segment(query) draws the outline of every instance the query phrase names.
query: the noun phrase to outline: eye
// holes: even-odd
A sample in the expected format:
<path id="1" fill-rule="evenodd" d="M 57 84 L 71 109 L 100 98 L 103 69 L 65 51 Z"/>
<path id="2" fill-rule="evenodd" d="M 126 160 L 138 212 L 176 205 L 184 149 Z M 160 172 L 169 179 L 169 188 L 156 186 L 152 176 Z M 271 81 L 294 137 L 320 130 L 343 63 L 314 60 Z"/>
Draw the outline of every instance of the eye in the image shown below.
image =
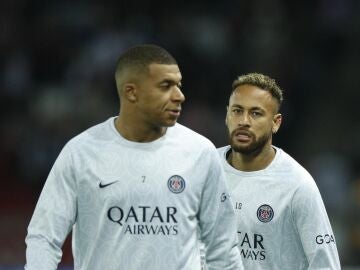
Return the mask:
<path id="1" fill-rule="evenodd" d="M 239 108 L 233 108 L 231 111 L 233 115 L 237 115 L 241 114 L 242 110 Z"/>
<path id="2" fill-rule="evenodd" d="M 160 89 L 161 88 L 165 90 L 169 89 L 171 86 L 171 84 L 167 83 L 163 83 L 160 85 Z"/>
<path id="3" fill-rule="evenodd" d="M 181 89 L 182 85 L 181 82 L 177 82 L 173 80 L 166 80 L 162 81 L 159 85 L 159 87 L 163 90 L 169 90 L 173 87 L 177 87 L 177 88 Z"/>
<path id="4" fill-rule="evenodd" d="M 262 113 L 258 111 L 252 111 L 251 114 L 253 117 L 257 117 L 262 116 Z"/>

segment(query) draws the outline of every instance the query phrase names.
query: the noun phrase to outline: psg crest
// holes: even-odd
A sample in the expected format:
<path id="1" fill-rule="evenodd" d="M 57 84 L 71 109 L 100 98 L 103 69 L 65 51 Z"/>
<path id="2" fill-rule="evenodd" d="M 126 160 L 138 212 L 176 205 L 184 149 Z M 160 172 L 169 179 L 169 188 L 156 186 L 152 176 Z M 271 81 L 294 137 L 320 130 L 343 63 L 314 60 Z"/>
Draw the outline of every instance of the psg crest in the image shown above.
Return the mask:
<path id="1" fill-rule="evenodd" d="M 177 194 L 182 192 L 185 188 L 185 181 L 181 176 L 177 175 L 173 175 L 168 179 L 168 183 L 167 184 L 170 191 Z"/>
<path id="2" fill-rule="evenodd" d="M 272 220 L 273 216 L 274 216 L 274 212 L 271 206 L 266 204 L 264 204 L 260 206 L 257 211 L 257 216 L 260 221 L 266 223 Z"/>

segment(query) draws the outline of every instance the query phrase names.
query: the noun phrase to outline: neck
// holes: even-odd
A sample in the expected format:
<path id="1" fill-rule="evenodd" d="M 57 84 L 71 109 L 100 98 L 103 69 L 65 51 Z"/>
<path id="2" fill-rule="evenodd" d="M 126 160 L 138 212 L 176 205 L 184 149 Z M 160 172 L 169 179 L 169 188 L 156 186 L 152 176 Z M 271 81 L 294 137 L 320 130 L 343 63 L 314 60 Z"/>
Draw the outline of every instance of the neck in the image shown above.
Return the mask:
<path id="1" fill-rule="evenodd" d="M 227 159 L 228 163 L 233 167 L 238 170 L 245 171 L 256 171 L 264 169 L 271 163 L 275 156 L 276 152 L 276 151 L 270 144 L 263 148 L 261 152 L 255 155 L 246 155 L 236 151 L 232 150 L 231 151 Z"/>
<path id="2" fill-rule="evenodd" d="M 137 121 L 133 120 L 134 121 L 126 121 L 127 118 L 122 115 L 124 114 L 119 114 L 114 123 L 117 130 L 121 135 L 121 136 L 130 141 L 139 142 L 151 142 L 163 136 L 166 132 L 166 127 L 152 127 L 148 125 L 139 125 Z"/>

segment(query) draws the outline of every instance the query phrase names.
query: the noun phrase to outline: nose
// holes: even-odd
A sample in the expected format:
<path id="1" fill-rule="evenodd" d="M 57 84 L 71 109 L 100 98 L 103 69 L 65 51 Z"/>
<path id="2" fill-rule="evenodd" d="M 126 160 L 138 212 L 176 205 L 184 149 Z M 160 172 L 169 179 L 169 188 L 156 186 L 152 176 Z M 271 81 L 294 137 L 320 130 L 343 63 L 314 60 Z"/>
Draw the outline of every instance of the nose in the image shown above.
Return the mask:
<path id="1" fill-rule="evenodd" d="M 176 86 L 175 86 L 173 90 L 172 97 L 172 99 L 173 101 L 181 103 L 185 101 L 185 97 L 180 88 Z"/>
<path id="2" fill-rule="evenodd" d="M 248 113 L 247 112 L 243 112 L 239 117 L 239 126 L 250 126 L 250 118 Z"/>

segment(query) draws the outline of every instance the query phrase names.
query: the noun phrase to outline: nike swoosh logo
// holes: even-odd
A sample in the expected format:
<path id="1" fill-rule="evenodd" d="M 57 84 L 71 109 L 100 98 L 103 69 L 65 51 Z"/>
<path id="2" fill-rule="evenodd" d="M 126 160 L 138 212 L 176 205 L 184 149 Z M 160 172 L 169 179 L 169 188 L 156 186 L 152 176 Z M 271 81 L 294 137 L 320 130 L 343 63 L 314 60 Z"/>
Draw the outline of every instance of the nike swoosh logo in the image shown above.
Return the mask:
<path id="1" fill-rule="evenodd" d="M 104 188 L 113 184 L 119 181 L 120 180 L 115 180 L 117 181 L 109 182 L 111 183 L 102 184 L 102 182 L 99 183 L 99 188 Z"/>

